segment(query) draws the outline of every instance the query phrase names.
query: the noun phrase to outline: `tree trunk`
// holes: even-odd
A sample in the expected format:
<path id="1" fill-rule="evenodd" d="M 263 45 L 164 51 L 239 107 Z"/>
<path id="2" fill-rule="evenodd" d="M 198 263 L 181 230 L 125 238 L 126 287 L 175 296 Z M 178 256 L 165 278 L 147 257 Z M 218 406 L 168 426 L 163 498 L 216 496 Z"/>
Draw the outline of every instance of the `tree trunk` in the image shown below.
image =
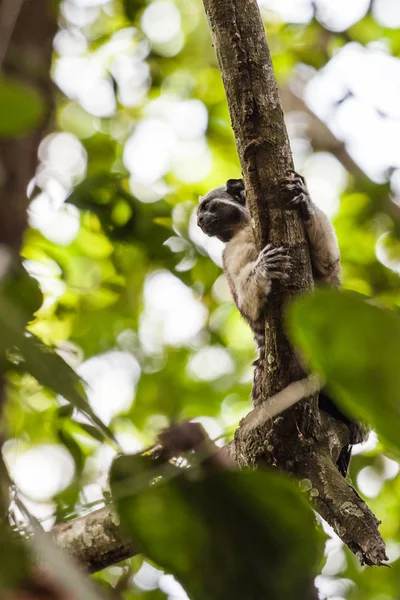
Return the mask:
<path id="1" fill-rule="evenodd" d="M 267 308 L 266 327 L 267 362 L 264 379 L 264 397 L 268 398 L 302 375 L 302 370 L 285 334 L 282 317 L 284 306 L 290 296 L 312 288 L 313 282 L 308 248 L 302 223 L 295 211 L 283 210 L 279 190 L 280 182 L 291 173 L 293 162 L 284 117 L 262 22 L 256 0 L 227 0 L 223 2 L 212 0 L 203 0 L 226 92 L 234 132 L 256 239 L 260 248 L 269 243 L 287 248 L 293 261 L 290 284 L 285 286 L 274 280 Z"/>
<path id="2" fill-rule="evenodd" d="M 13 1 L 18 5 L 19 0 L 0 0 L 0 12 L 3 22 L 1 33 L 2 42 L 9 37 L 9 44 L 3 60 L 3 74 L 34 87 L 41 93 L 46 105 L 46 114 L 42 123 L 28 135 L 12 138 L 0 137 L 0 245 L 17 254 L 22 244 L 23 235 L 27 224 L 27 187 L 35 172 L 37 164 L 37 153 L 39 144 L 43 137 L 53 108 L 52 85 L 50 74 L 53 38 L 57 30 L 56 7 L 48 0 L 24 0 L 14 28 L 10 31 L 4 30 L 6 22 L 12 28 L 14 24 L 6 19 L 6 15 L 13 7 Z"/>
<path id="3" fill-rule="evenodd" d="M 262 396 L 268 412 L 268 399 L 302 376 L 302 368 L 285 334 L 283 316 L 285 305 L 291 296 L 309 291 L 313 284 L 309 252 L 304 229 L 297 214 L 284 208 L 280 192 L 280 182 L 290 174 L 293 164 L 286 128 L 263 24 L 256 0 L 203 0 L 225 88 L 256 239 L 260 248 L 269 243 L 287 248 L 292 256 L 291 278 L 288 287 L 275 282 L 267 303 L 265 336 L 266 352 L 262 377 L 264 382 Z M 346 544 L 367 564 L 380 564 L 386 559 L 385 546 L 377 528 L 378 521 L 371 511 L 337 471 L 336 464 L 340 451 L 349 444 L 349 433 L 345 425 L 319 411 L 316 394 L 310 398 L 296 404 L 269 423 L 251 429 L 244 426 L 236 431 L 234 448 L 230 444 L 227 451 L 239 466 L 274 466 L 300 477 L 316 507 Z"/>

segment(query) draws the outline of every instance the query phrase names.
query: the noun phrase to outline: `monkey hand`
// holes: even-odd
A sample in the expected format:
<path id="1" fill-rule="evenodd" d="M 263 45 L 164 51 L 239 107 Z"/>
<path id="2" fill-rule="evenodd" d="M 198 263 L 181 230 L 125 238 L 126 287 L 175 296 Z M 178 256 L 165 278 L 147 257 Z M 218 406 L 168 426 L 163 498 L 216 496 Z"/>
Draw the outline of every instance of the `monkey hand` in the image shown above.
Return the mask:
<path id="1" fill-rule="evenodd" d="M 289 276 L 287 272 L 291 264 L 291 259 L 285 251 L 283 247 L 275 247 L 270 244 L 268 244 L 259 254 L 256 265 L 258 270 L 259 270 L 270 279 L 287 279 Z"/>
<path id="2" fill-rule="evenodd" d="M 281 188 L 284 198 L 287 202 L 287 208 L 292 209 L 298 208 L 302 217 L 305 221 L 309 220 L 313 214 L 313 204 L 304 178 L 293 170 L 293 176 L 284 179 L 281 185 Z"/>

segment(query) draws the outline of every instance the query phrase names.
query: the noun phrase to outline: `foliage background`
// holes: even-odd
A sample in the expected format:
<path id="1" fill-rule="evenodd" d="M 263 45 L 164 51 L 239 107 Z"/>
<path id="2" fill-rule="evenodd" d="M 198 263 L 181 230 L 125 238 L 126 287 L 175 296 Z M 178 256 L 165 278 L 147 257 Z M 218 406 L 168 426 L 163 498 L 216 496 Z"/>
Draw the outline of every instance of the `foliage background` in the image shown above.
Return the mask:
<path id="1" fill-rule="evenodd" d="M 126 452 L 151 445 L 161 427 L 184 418 L 199 420 L 217 443 L 229 440 L 239 419 L 250 410 L 251 364 L 255 354 L 251 334 L 233 306 L 221 268 L 221 244 L 205 237 L 195 225 L 194 211 L 200 195 L 240 173 L 225 97 L 200 0 L 64 0 L 61 5 L 52 76 L 58 87 L 56 124 L 39 148 L 40 167 L 31 193 L 30 222 L 23 249 L 24 266 L 40 285 L 43 297 L 30 282 L 25 295 L 36 314 L 28 329 L 51 346 L 87 381 L 91 408 L 109 426 Z M 397 312 L 400 301 L 397 199 L 400 195 L 400 108 L 400 8 L 395 0 L 336 2 L 260 1 L 286 114 L 297 169 L 306 176 L 313 199 L 333 218 L 341 246 L 344 288 L 366 294 Z M 7 464 L 29 507 L 49 529 L 54 521 L 69 518 L 102 503 L 114 449 L 100 442 L 88 421 L 70 411 L 61 397 L 16 368 L 8 377 L 7 438 L 3 451 Z M 395 457 L 373 432 L 352 461 L 351 477 L 383 523 L 381 527 L 393 569 L 363 569 L 335 537 L 326 542 L 326 562 L 316 581 L 322 598 L 388 600 L 399 596 L 400 542 L 400 481 Z M 135 558 L 96 576 L 104 586 L 116 586 L 124 598 L 186 598 L 184 591 L 172 577 Z M 343 344 L 343 355 L 351 360 L 351 348 Z"/>

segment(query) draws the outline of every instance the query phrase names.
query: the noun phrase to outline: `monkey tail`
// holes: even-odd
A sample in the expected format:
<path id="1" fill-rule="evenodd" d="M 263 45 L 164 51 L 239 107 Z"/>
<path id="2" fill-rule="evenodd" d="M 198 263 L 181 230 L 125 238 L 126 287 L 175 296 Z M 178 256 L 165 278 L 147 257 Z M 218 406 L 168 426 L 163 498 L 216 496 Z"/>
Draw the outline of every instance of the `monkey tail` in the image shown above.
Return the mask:
<path id="1" fill-rule="evenodd" d="M 350 444 L 342 449 L 337 462 L 337 468 L 344 478 L 345 477 L 347 476 L 350 462 L 351 459 L 352 447 Z"/>

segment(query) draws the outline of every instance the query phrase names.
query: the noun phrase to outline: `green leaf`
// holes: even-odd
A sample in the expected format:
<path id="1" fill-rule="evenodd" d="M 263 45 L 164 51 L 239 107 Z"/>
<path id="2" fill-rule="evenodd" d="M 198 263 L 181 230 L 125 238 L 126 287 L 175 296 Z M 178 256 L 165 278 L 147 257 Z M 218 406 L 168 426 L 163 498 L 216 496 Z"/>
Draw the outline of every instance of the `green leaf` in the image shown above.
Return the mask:
<path id="1" fill-rule="evenodd" d="M 193 600 L 244 600 L 259 600 L 263 598 L 278 598 L 282 600 L 298 598 L 310 599 L 314 570 L 320 546 L 312 512 L 292 482 L 288 481 L 282 474 L 258 471 L 238 472 L 229 471 L 193 476 L 193 469 L 184 472 L 170 465 L 163 465 L 160 472 L 151 459 L 141 456 L 125 456 L 115 459 L 111 472 L 111 488 L 122 522 L 137 547 L 148 557 L 180 579 Z M 167 468 L 168 481 L 159 483 L 159 475 L 164 473 Z"/>
<path id="2" fill-rule="evenodd" d="M 173 222 L 172 218 L 168 217 L 158 217 L 153 219 L 154 223 L 166 228 L 170 230 L 173 230 Z"/>
<path id="3" fill-rule="evenodd" d="M 318 290 L 311 296 L 295 300 L 289 311 L 287 321 L 291 337 L 304 354 L 310 367 L 323 375 L 334 398 L 349 414 L 367 421 L 395 447 L 400 448 L 399 432 L 400 428 L 400 318 L 398 314 L 389 310 L 375 306 L 368 302 L 366 297 L 353 292 L 330 290 Z"/>
<path id="4" fill-rule="evenodd" d="M 113 433 L 97 416 L 93 411 L 88 403 L 82 380 L 72 368 L 50 347 L 45 345 L 38 338 L 21 336 L 21 338 L 15 342 L 19 348 L 23 357 L 26 370 L 38 380 L 41 384 L 50 388 L 64 397 L 89 418 L 96 426 L 106 439 L 112 440 L 117 443 Z"/>
<path id="5" fill-rule="evenodd" d="M 85 458 L 80 446 L 75 440 L 71 434 L 67 427 L 60 427 L 57 432 L 59 438 L 61 442 L 67 449 L 70 453 L 73 459 L 75 464 L 76 471 L 79 475 L 81 473 L 85 462 Z"/>
<path id="6" fill-rule="evenodd" d="M 0 79 L 0 135 L 5 136 L 14 136 L 28 133 L 43 121 L 45 113 L 45 103 L 40 93 L 33 87 L 27 84 L 8 77 Z"/>
<path id="7" fill-rule="evenodd" d="M 147 5 L 147 0 L 123 0 L 123 5 L 125 14 L 128 20 L 134 21 L 136 17 L 138 12 Z"/>
<path id="8" fill-rule="evenodd" d="M 0 523 L 0 596 L 5 595 L 22 583 L 27 574 L 29 561 L 27 553 L 20 536 L 11 530 L 5 519 L 1 515 Z"/>
<path id="9" fill-rule="evenodd" d="M 74 421 L 80 428 L 93 438 L 98 441 L 102 442 L 104 441 L 104 437 L 97 427 L 87 423 L 76 422 Z"/>
<path id="10" fill-rule="evenodd" d="M 67 418 L 67 419 L 71 418 L 74 410 L 74 406 L 71 404 L 64 404 L 57 409 L 57 415 L 59 419 L 62 419 Z"/>
<path id="11" fill-rule="evenodd" d="M 95 414 L 88 403 L 82 380 L 72 368 L 50 347 L 45 345 L 37 338 L 32 335 L 26 337 L 24 329 L 25 321 L 22 312 L 5 297 L 0 294 L 0 353 L 5 353 L 6 350 L 17 347 L 23 360 L 23 367 L 41 384 L 53 390 L 64 397 L 87 416 L 103 434 L 107 438 L 117 443 L 113 434 L 110 430 Z"/>
<path id="12" fill-rule="evenodd" d="M 29 275 L 25 268 L 19 263 L 14 264 L 5 281 L 2 287 L 3 292 L 7 298 L 13 305 L 17 306 L 26 323 L 32 320 L 34 313 L 41 307 L 43 300 L 43 296 L 38 281 Z"/>

